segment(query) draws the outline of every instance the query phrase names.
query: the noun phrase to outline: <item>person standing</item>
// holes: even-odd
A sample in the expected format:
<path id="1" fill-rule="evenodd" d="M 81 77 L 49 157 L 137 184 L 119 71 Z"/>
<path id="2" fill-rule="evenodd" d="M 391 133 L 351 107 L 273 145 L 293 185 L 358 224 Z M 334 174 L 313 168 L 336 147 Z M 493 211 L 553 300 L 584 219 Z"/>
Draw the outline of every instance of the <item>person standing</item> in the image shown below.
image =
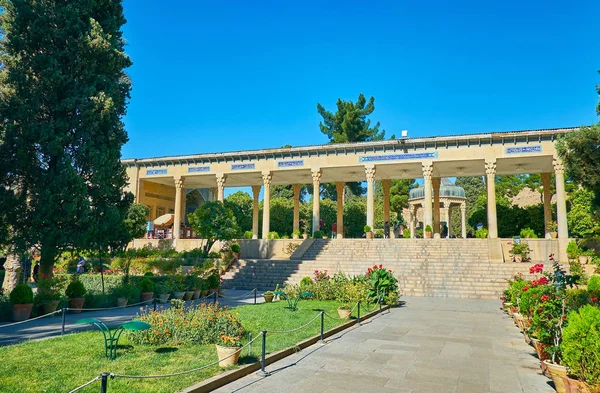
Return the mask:
<path id="1" fill-rule="evenodd" d="M 390 226 L 389 221 L 385 221 L 384 226 L 384 237 L 386 238 L 390 238 Z"/>

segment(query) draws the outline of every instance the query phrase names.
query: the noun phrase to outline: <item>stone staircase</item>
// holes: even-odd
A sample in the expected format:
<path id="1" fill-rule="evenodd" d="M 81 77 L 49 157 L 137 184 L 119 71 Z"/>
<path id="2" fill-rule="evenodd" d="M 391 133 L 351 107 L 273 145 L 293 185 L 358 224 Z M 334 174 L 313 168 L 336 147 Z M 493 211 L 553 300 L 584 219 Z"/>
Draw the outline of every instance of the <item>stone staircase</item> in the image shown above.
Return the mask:
<path id="1" fill-rule="evenodd" d="M 498 298 L 506 287 L 506 280 L 519 272 L 528 273 L 530 264 L 490 263 L 488 243 L 485 239 L 352 239 L 327 240 L 316 240 L 298 260 L 240 260 L 233 265 L 224 277 L 225 287 L 240 289 L 272 289 L 277 284 L 292 283 L 296 284 L 305 276 L 312 277 L 315 270 L 327 270 L 330 276 L 339 271 L 352 275 L 363 274 L 370 266 L 382 264 L 386 268 L 393 270 L 398 280 L 403 295 L 472 298 Z"/>

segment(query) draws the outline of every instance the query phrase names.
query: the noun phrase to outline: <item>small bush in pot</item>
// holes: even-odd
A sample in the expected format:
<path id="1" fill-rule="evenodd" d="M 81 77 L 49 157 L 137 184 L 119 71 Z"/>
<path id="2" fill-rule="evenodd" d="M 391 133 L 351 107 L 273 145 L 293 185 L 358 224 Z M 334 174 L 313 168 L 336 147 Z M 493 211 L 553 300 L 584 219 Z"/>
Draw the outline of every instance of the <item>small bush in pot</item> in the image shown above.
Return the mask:
<path id="1" fill-rule="evenodd" d="M 211 275 L 206 279 L 209 290 L 210 293 L 217 291 L 220 283 L 219 276 L 215 274 L 214 274 L 212 275 Z"/>
<path id="2" fill-rule="evenodd" d="M 324 237 L 324 233 L 322 231 L 318 230 L 314 232 L 313 237 L 315 239 L 322 239 Z"/>
<path id="3" fill-rule="evenodd" d="M 134 304 L 138 302 L 140 298 L 140 289 L 133 285 L 129 284 L 124 284 L 120 286 L 112 289 L 111 292 L 117 298 L 119 306 L 124 306 L 128 304 Z"/>
<path id="4" fill-rule="evenodd" d="M 13 306 L 13 320 L 18 322 L 29 319 L 33 305 L 33 291 L 28 285 L 24 284 L 20 284 L 15 287 L 11 292 L 9 296 L 11 302 Z"/>
<path id="5" fill-rule="evenodd" d="M 141 302 L 147 302 L 151 300 L 152 300 L 154 294 L 155 284 L 147 277 L 145 277 L 145 278 L 141 280 L 139 285 L 141 290 L 140 299 Z"/>
<path id="6" fill-rule="evenodd" d="M 563 331 L 563 337 L 561 345 L 563 364 L 569 368 L 571 374 L 581 381 L 589 385 L 592 391 L 596 391 L 600 386 L 600 309 L 591 305 L 585 305 L 577 312 L 571 312 L 568 317 L 568 324 Z"/>
<path id="7" fill-rule="evenodd" d="M 252 239 L 254 234 L 253 233 L 252 231 L 245 231 L 243 237 L 245 239 Z"/>
<path id="8" fill-rule="evenodd" d="M 263 293 L 263 295 L 265 302 L 270 303 L 272 302 L 275 295 L 274 294 L 272 291 L 267 291 Z"/>
<path id="9" fill-rule="evenodd" d="M 72 313 L 80 313 L 85 301 L 86 290 L 82 282 L 75 278 L 69 283 L 66 289 L 65 293 L 68 299 L 68 305 Z"/>
<path id="10" fill-rule="evenodd" d="M 239 254 L 241 252 L 241 248 L 240 244 L 236 243 L 232 243 L 230 247 L 230 251 L 234 253 Z"/>

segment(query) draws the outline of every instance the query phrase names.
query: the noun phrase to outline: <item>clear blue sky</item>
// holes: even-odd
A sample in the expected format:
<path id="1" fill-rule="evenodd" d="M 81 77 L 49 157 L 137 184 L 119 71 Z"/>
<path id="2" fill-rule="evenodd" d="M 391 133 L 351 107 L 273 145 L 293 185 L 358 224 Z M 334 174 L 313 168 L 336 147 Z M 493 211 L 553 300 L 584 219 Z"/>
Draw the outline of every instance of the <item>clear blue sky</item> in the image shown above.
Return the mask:
<path id="1" fill-rule="evenodd" d="M 371 120 L 380 121 L 388 136 L 408 128 L 411 137 L 525 129 L 550 128 L 588 124 L 599 120 L 594 111 L 598 99 L 594 87 L 600 80 L 600 39 L 598 27 L 600 0 L 562 1 L 360 1 L 191 1 L 125 0 L 127 51 L 135 64 L 128 70 L 134 83 L 126 123 L 130 140 L 123 150 L 123 158 L 186 154 L 327 143 L 318 126 L 317 102 L 334 111 L 337 98 L 355 100 L 359 93 L 375 97 L 376 108 Z"/>

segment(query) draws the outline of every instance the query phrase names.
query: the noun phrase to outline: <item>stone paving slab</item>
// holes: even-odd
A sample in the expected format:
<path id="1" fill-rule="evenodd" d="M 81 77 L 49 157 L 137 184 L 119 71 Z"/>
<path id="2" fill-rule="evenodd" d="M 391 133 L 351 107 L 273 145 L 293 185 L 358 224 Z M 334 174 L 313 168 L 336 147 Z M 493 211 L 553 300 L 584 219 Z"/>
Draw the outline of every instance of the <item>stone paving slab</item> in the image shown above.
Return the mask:
<path id="1" fill-rule="evenodd" d="M 336 393 L 340 392 L 417 393 L 554 393 L 550 380 L 542 375 L 538 360 L 532 347 L 528 346 L 510 318 L 498 310 L 499 302 L 490 300 L 423 298 L 404 298 L 405 305 L 378 316 L 357 327 L 330 338 L 324 346 L 318 344 L 271 365 L 266 369 L 273 374 L 265 378 L 253 374 L 220 388 L 216 392 L 238 392 L 243 393 L 266 392 L 286 392 Z"/>

